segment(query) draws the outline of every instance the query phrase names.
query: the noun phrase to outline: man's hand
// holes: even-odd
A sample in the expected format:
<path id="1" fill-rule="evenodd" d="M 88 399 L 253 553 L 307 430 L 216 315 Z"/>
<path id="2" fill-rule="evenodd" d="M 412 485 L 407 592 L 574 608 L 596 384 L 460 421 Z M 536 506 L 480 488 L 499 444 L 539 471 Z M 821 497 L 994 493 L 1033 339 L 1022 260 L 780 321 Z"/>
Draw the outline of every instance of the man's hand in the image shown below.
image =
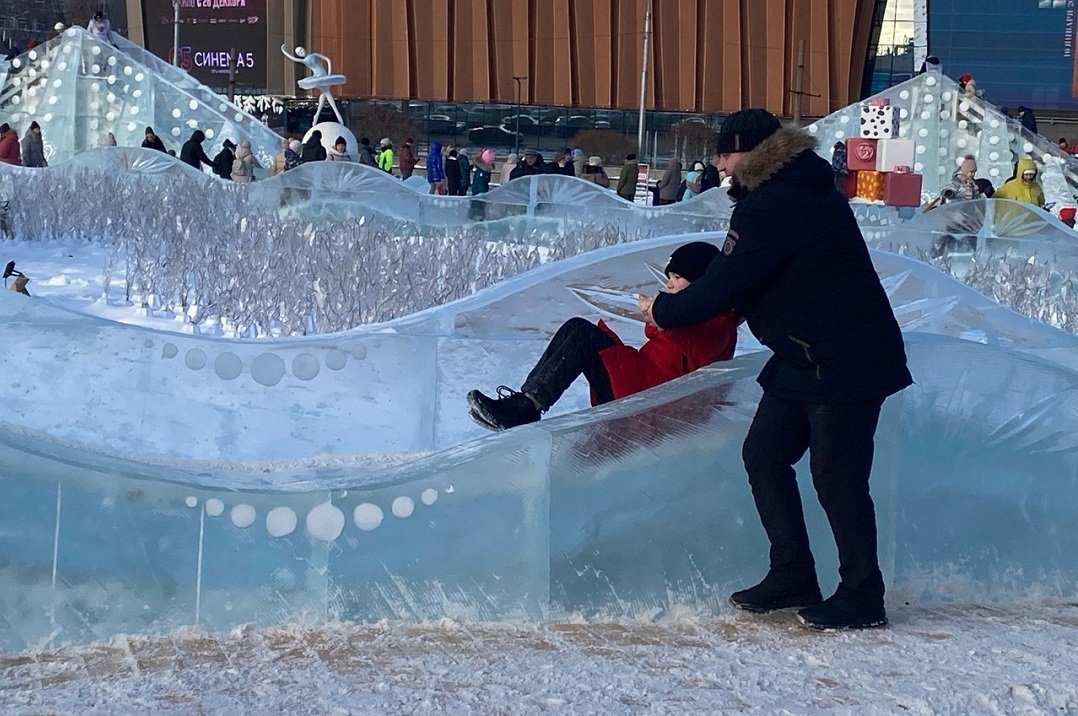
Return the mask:
<path id="1" fill-rule="evenodd" d="M 655 296 L 649 296 L 645 294 L 638 294 L 638 304 L 640 311 L 643 316 L 646 323 L 657 326 L 652 314 L 652 307 L 655 300 Z"/>

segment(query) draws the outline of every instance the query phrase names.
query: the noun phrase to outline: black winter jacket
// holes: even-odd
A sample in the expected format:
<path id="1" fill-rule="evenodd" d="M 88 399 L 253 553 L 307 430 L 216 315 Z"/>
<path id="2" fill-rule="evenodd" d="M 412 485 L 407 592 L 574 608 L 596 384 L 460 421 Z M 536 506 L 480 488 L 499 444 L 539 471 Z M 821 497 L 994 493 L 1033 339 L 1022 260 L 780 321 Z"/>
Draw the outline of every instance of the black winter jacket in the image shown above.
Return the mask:
<path id="1" fill-rule="evenodd" d="M 218 177 L 232 182 L 232 169 L 235 159 L 235 155 L 233 149 L 234 145 L 229 141 L 226 141 L 226 143 L 218 154 L 213 158 L 213 171 Z"/>
<path id="2" fill-rule="evenodd" d="M 166 148 L 163 142 L 159 137 L 155 135 L 153 140 L 144 139 L 141 146 L 144 148 L 156 150 L 164 153 L 167 152 Z"/>
<path id="3" fill-rule="evenodd" d="M 522 177 L 540 175 L 548 172 L 541 156 L 538 156 L 534 164 L 528 164 L 526 160 L 520 160 L 517 165 L 510 173 L 510 180 Z"/>
<path id="4" fill-rule="evenodd" d="M 204 133 L 200 130 L 195 130 L 192 134 L 191 138 L 184 143 L 181 148 L 179 159 L 193 167 L 200 170 L 203 163 L 212 167 L 212 163 L 203 149 L 202 143 L 205 139 Z"/>
<path id="5" fill-rule="evenodd" d="M 708 164 L 705 168 L 704 174 L 701 178 L 701 184 L 700 193 L 707 190 L 720 187 L 722 180 L 719 170 L 712 164 Z"/>
<path id="6" fill-rule="evenodd" d="M 653 316 L 660 327 L 691 326 L 732 309 L 745 318 L 754 335 L 774 353 L 757 379 L 767 392 L 781 398 L 818 403 L 838 403 L 881 399 L 911 385 L 902 335 L 847 200 L 836 190 L 830 165 L 813 151 L 815 140 L 798 129 L 782 129 L 743 158 L 735 171 L 735 185 L 729 194 L 737 201 L 723 250 L 711 263 L 705 275 L 677 294 L 660 294 L 653 305 Z"/>
<path id="7" fill-rule="evenodd" d="M 447 195 L 454 196 L 462 195 L 462 175 L 458 155 L 454 149 L 444 160 L 445 185 Z"/>
<path id="8" fill-rule="evenodd" d="M 327 157 L 326 149 L 322 146 L 320 138 L 312 136 L 303 146 L 301 156 L 301 162 L 306 163 L 316 161 L 324 161 Z"/>

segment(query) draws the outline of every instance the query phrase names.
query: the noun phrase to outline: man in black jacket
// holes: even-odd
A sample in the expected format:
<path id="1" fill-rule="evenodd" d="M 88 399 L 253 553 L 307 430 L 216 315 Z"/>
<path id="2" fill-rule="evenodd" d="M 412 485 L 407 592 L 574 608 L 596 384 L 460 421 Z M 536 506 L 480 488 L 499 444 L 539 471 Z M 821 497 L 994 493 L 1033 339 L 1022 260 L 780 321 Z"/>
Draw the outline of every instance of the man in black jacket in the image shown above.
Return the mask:
<path id="1" fill-rule="evenodd" d="M 202 143 L 205 139 L 204 133 L 200 130 L 196 129 L 192 134 L 191 138 L 182 145 L 179 159 L 200 171 L 203 164 L 213 167 L 213 163 L 208 157 L 202 147 Z"/>
<path id="2" fill-rule="evenodd" d="M 235 152 L 236 146 L 230 139 L 225 139 L 221 151 L 214 157 L 213 164 L 213 171 L 218 177 L 232 182 L 232 169 L 235 158 Z"/>
<path id="3" fill-rule="evenodd" d="M 166 154 L 167 150 L 162 141 L 155 133 L 152 127 L 147 126 L 145 130 L 145 137 L 141 147 L 156 150 Z"/>
<path id="4" fill-rule="evenodd" d="M 524 151 L 523 158 L 518 164 L 510 173 L 510 180 L 521 177 L 538 175 L 546 173 L 545 164 L 541 155 L 535 149 L 529 148 Z"/>
<path id="5" fill-rule="evenodd" d="M 801 622 L 818 629 L 863 628 L 885 625 L 884 582 L 878 565 L 876 521 L 869 486 L 875 430 L 884 399 L 911 384 L 902 336 L 846 198 L 836 192 L 830 164 L 814 152 L 814 139 L 797 129 L 782 129 L 776 117 L 763 110 L 744 110 L 728 117 L 718 137 L 721 168 L 734 176 L 730 195 L 736 202 L 725 244 L 703 277 L 681 292 L 639 299 L 645 316 L 662 328 L 694 325 L 730 309 L 745 317 L 753 334 L 774 353 L 757 379 L 765 391 L 742 449 L 755 504 L 770 542 L 770 571 L 760 584 L 730 596 L 735 607 L 759 613 L 798 606 Z M 793 466 L 809 450 L 813 483 L 832 529 L 839 554 L 841 580 L 835 595 L 822 602 Z"/>
<path id="6" fill-rule="evenodd" d="M 306 163 L 316 161 L 324 161 L 327 157 L 326 149 L 322 145 L 322 135 L 320 130 L 314 130 L 303 146 L 301 157 L 301 162 Z"/>
<path id="7" fill-rule="evenodd" d="M 719 188 L 722 182 L 721 171 L 718 169 L 721 159 L 719 155 L 715 153 L 710 163 L 705 169 L 701 182 L 700 193 L 713 188 Z"/>

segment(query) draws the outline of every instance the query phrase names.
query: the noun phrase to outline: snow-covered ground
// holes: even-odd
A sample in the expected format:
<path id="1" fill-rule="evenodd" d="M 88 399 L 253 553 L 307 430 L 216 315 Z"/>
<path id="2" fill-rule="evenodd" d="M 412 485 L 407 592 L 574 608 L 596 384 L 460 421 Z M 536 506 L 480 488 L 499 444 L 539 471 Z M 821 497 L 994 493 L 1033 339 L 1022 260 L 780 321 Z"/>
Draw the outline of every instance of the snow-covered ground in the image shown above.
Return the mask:
<path id="1" fill-rule="evenodd" d="M 116 638 L 102 644 L 14 654 L 0 652 L 0 713 L 59 713 L 669 713 L 759 712 L 763 713 L 1078 714 L 1078 602 L 1046 599 L 1008 605 L 959 604 L 933 607 L 907 603 L 893 592 L 889 604 L 891 628 L 863 633 L 820 634 L 799 628 L 789 613 L 757 618 L 744 615 L 704 619 L 683 615 L 660 622 L 574 623 L 533 626 L 454 624 L 262 628 L 221 635 L 186 632 L 155 637 Z M 105 251 L 90 243 L 68 241 L 41 243 L 0 242 L 0 264 L 12 260 L 33 280 L 28 289 L 35 295 L 90 314 L 161 329 L 182 330 L 183 323 L 122 303 L 122 286 L 113 286 L 112 301 L 101 300 Z"/>
<path id="2" fill-rule="evenodd" d="M 183 331 L 183 318 L 157 316 L 143 308 L 125 302 L 122 276 L 111 285 L 108 302 L 103 298 L 104 271 L 109 255 L 104 245 L 73 239 L 47 242 L 11 241 L 0 242 L 0 263 L 16 261 L 16 268 L 31 279 L 26 289 L 34 296 L 40 296 L 58 305 L 107 319 L 165 330 Z"/>
<path id="3" fill-rule="evenodd" d="M 933 609 L 893 606 L 890 629 L 858 633 L 819 634 L 797 627 L 789 613 L 760 618 L 743 615 L 700 621 L 685 617 L 662 623 L 573 623 L 534 627 L 459 625 L 246 629 L 220 636 L 189 632 L 154 638 L 116 638 L 107 643 L 56 651 L 0 655 L 0 709 L 10 714 L 214 713 L 379 714 L 398 713 L 503 714 L 542 713 L 600 714 L 733 713 L 802 714 L 1078 714 L 1078 604 L 1046 601 L 1001 608 L 966 606 Z"/>

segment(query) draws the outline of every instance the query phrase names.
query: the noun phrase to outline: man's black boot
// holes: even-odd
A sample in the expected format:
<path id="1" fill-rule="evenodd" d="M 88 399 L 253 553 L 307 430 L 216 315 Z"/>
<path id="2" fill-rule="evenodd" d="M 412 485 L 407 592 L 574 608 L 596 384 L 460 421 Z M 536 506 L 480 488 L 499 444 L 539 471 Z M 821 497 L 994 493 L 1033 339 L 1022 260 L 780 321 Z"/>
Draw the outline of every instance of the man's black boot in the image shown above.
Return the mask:
<path id="1" fill-rule="evenodd" d="M 478 423 L 489 429 L 499 431 L 540 420 L 541 412 L 534 402 L 528 395 L 511 389 L 506 386 L 498 386 L 498 398 L 492 398 L 477 390 L 470 391 L 467 395 L 471 415 Z"/>
<path id="2" fill-rule="evenodd" d="M 792 577 L 770 572 L 758 585 L 733 593 L 729 598 L 729 602 L 736 608 L 755 613 L 765 613 L 778 610 L 819 604 L 823 599 L 814 573 L 798 577 Z"/>
<path id="3" fill-rule="evenodd" d="M 852 630 L 885 627 L 888 622 L 882 597 L 862 597 L 840 587 L 834 595 L 821 603 L 801 609 L 797 614 L 799 621 L 806 626 L 823 631 Z"/>

